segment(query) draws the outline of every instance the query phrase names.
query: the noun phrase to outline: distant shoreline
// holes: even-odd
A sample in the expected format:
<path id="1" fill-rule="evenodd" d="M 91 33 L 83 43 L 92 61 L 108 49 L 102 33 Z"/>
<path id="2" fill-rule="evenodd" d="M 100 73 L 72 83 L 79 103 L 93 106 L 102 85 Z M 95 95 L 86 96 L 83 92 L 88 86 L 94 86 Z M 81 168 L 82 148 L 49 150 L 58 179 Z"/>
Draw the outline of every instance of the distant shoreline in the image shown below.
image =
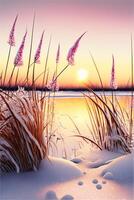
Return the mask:
<path id="1" fill-rule="evenodd" d="M 104 89 L 100 88 L 92 88 L 92 90 L 94 90 L 96 92 L 103 92 L 101 91 L 109 92 L 113 91 L 118 92 L 130 92 L 134 91 L 134 89 L 131 87 L 127 88 L 121 87 L 115 90 L 111 90 L 111 88 L 102 88 Z M 60 92 L 88 92 L 88 89 L 84 88 L 63 88 L 61 87 L 59 91 Z M 11 88 L 7 87 L 0 87 L 0 89 L 7 91 L 14 91 L 18 90 L 18 87 L 9 87 Z M 37 87 L 36 86 L 36 90 L 39 91 L 50 91 L 45 87 L 43 88 Z M 21 86 L 19 87 L 25 88 L 26 91 L 32 91 L 32 88 L 28 87 Z"/>

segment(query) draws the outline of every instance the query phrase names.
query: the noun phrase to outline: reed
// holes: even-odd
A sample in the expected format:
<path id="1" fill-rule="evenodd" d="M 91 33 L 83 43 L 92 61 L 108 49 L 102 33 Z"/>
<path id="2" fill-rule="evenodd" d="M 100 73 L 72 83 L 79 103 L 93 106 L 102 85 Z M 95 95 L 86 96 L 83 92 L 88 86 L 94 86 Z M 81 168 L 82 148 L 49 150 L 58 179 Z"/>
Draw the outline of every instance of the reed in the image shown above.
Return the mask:
<path id="1" fill-rule="evenodd" d="M 117 89 L 117 85 L 115 79 L 115 69 L 114 56 L 112 56 L 112 64 L 111 77 L 110 86 L 112 90 L 111 100 L 108 96 L 106 97 L 103 85 L 102 79 L 95 61 L 91 53 L 90 54 L 93 62 L 98 75 L 103 92 L 103 94 L 99 95 L 94 91 L 86 84 L 84 83 L 85 86 L 89 92 L 88 94 L 82 93 L 85 99 L 86 106 L 90 121 L 91 127 L 88 126 L 90 135 L 89 137 L 85 137 L 84 135 L 80 133 L 80 131 L 74 121 L 71 119 L 78 133 L 79 134 L 74 137 L 78 137 L 84 140 L 84 141 L 92 144 L 101 150 L 105 149 L 105 150 L 118 152 L 119 150 L 123 153 L 131 153 L 132 148 L 133 132 L 133 111 L 132 113 L 133 107 L 133 89 L 131 96 L 130 113 L 128 112 L 123 108 L 121 106 L 115 92 L 113 91 Z M 133 73 L 133 52 L 132 37 L 131 40 L 131 72 Z M 133 87 L 133 75 L 132 76 L 132 89 Z M 128 123 L 125 122 L 128 121 Z"/>
<path id="2" fill-rule="evenodd" d="M 93 144 L 102 150 L 105 149 L 109 151 L 121 151 L 124 153 L 131 153 L 132 143 L 133 137 L 132 139 L 133 131 L 133 111 L 132 113 L 133 107 L 133 90 L 132 91 L 131 98 L 130 113 L 129 113 L 125 110 L 121 106 L 115 92 L 113 91 L 117 89 L 117 85 L 115 79 L 115 67 L 114 56 L 112 56 L 112 64 L 111 77 L 110 86 L 112 90 L 112 100 L 107 97 L 106 97 L 103 85 L 102 79 L 95 61 L 91 53 L 90 54 L 92 60 L 98 75 L 103 92 L 103 94 L 99 95 L 90 88 L 85 84 L 89 92 L 89 94 L 87 94 L 83 93 L 85 100 L 88 114 L 91 125 L 91 128 L 89 129 L 91 137 L 86 137 L 82 135 L 77 135 L 80 137 L 85 141 L 91 142 Z M 133 53 L 132 36 L 131 38 L 131 59 L 132 87 L 133 88 Z M 128 121 L 128 123 L 125 122 Z"/>
<path id="3" fill-rule="evenodd" d="M 113 105 L 112 100 L 108 100 L 108 103 L 106 104 L 102 97 L 96 94 L 93 90 L 89 89 L 89 90 L 91 94 L 92 92 L 93 96 L 84 94 L 85 99 L 88 112 L 91 123 L 92 129 L 92 134 L 94 142 L 98 144 L 98 146 L 109 151 L 117 151 L 119 150 L 123 152 L 130 153 L 131 151 L 130 141 L 129 130 L 126 124 L 126 120 L 125 115 L 122 108 L 120 107 L 119 102 L 117 103 L 116 104 L 117 98 Z M 91 106 L 89 104 L 90 102 Z"/>
<path id="4" fill-rule="evenodd" d="M 32 86 L 34 89 L 35 85 L 35 66 L 36 64 L 40 64 L 40 56 L 42 44 L 43 40 L 44 32 L 43 30 L 43 33 L 42 33 L 40 41 L 37 49 L 34 57 L 33 71 L 32 76 Z"/>
<path id="5" fill-rule="evenodd" d="M 18 14 L 15 19 L 12 27 L 10 32 L 8 42 L 9 46 L 9 50 L 7 60 L 6 67 L 4 71 L 4 73 L 3 76 L 4 74 L 3 81 L 3 87 L 5 84 L 7 73 L 8 67 L 10 58 L 12 47 L 15 46 L 15 29 L 18 16 Z"/>
<path id="6" fill-rule="evenodd" d="M 23 65 L 23 54 L 25 42 L 27 34 L 27 30 L 24 35 L 20 46 L 15 57 L 14 62 L 14 66 L 9 79 L 9 88 L 11 85 L 12 80 L 16 67 L 19 67 Z M 18 80 L 18 78 L 18 76 L 19 70 L 16 77 L 17 77 Z M 17 83 L 17 81 L 19 80 L 14 81 Z"/>

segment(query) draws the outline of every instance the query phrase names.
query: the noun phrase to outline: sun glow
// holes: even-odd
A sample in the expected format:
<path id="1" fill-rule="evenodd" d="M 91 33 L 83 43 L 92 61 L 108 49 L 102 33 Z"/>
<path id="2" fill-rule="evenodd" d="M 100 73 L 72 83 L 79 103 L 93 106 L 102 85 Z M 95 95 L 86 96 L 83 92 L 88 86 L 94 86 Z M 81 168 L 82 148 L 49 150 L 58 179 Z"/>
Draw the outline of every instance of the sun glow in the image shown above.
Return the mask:
<path id="1" fill-rule="evenodd" d="M 88 76 L 88 74 L 87 70 L 83 69 L 79 69 L 77 72 L 77 76 L 79 81 L 83 81 L 87 80 Z"/>

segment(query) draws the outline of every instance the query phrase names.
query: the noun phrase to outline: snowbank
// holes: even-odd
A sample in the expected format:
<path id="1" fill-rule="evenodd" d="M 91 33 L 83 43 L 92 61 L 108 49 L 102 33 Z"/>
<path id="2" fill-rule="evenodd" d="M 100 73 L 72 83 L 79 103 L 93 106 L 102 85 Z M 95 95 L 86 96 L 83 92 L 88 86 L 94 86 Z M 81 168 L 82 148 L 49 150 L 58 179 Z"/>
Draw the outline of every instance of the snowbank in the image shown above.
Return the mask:
<path id="1" fill-rule="evenodd" d="M 122 199 L 133 200 L 133 171 L 134 173 L 133 164 L 134 153 L 122 156 L 122 155 L 118 153 L 114 153 L 107 151 L 92 150 L 87 147 L 82 150 L 78 157 L 72 160 L 73 162 L 62 159 L 49 157 L 49 160 L 42 160 L 39 171 L 35 172 L 31 172 L 16 174 L 8 174 L 1 177 L 0 198 L 2 200 L 42 200 L 95 200 L 113 200 Z"/>
<path id="2" fill-rule="evenodd" d="M 43 160 L 41 163 L 39 171 L 35 172 L 28 172 L 17 174 L 8 174 L 4 175 L 1 177 L 0 198 L 2 200 L 25 200 L 23 199 L 35 200 L 39 199 L 39 194 L 43 189 L 49 185 L 57 184 L 63 182 L 68 181 L 72 179 L 83 175 L 80 169 L 73 163 L 69 161 L 63 159 L 55 158 L 49 158 L 49 160 Z"/>
<path id="3" fill-rule="evenodd" d="M 40 173 L 41 171 L 45 172 L 44 175 L 45 179 L 47 178 L 49 181 L 50 183 L 50 179 L 52 182 L 65 181 L 81 176 L 82 174 L 81 170 L 73 163 L 67 160 L 61 158 L 57 158 L 51 157 L 50 160 L 46 160 L 42 161 L 40 168 Z"/>
<path id="4" fill-rule="evenodd" d="M 106 150 L 99 151 L 101 150 L 95 149 L 93 151 L 93 149 L 86 147 L 85 148 L 80 151 L 79 150 L 78 157 L 78 158 L 74 160 L 80 160 L 81 158 L 88 168 L 97 168 L 103 165 L 107 165 L 108 163 L 112 162 L 112 160 L 121 156 L 122 156 L 122 154 L 118 152 L 117 153 L 113 152 L 110 152 Z"/>
<path id="5" fill-rule="evenodd" d="M 117 158 L 105 167 L 106 168 L 102 171 L 101 175 L 106 179 L 111 179 L 115 181 L 121 182 L 126 184 L 132 182 L 130 183 L 134 182 L 134 151 L 133 153 L 119 157 L 120 158 Z"/>

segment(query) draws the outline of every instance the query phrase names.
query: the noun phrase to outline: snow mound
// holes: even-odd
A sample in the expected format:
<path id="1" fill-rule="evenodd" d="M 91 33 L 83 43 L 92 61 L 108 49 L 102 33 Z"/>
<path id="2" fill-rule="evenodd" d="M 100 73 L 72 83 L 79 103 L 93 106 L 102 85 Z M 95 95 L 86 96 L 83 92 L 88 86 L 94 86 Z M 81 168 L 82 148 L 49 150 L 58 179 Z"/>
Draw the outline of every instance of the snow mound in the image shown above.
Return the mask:
<path id="1" fill-rule="evenodd" d="M 112 180 L 113 178 L 113 174 L 110 172 L 106 172 L 103 177 L 104 178 L 108 180 Z"/>
<path id="2" fill-rule="evenodd" d="M 59 181 L 63 181 L 70 180 L 77 177 L 82 176 L 83 174 L 79 168 L 73 163 L 70 161 L 64 159 L 58 158 L 59 159 L 55 158 L 52 158 L 51 156 L 50 160 L 46 160 L 42 161 L 40 168 L 41 171 L 42 169 L 46 172 L 45 173 L 44 177 L 49 179 L 49 181 L 52 180 Z"/>
<path id="3" fill-rule="evenodd" d="M 88 168 L 97 168 L 103 165 L 105 165 L 111 162 L 111 160 L 107 161 L 104 160 L 106 159 L 98 159 L 97 161 L 93 162 L 89 162 L 87 165 Z"/>
<path id="4" fill-rule="evenodd" d="M 132 154 L 125 155 L 118 158 L 117 158 L 109 164 L 106 167 L 102 172 L 101 175 L 102 176 L 107 179 L 108 179 L 112 176 L 115 181 L 119 182 L 123 182 L 127 183 L 131 182 L 131 184 L 134 180 L 133 173 L 134 175 L 134 152 L 130 153 Z"/>
<path id="5" fill-rule="evenodd" d="M 41 191 L 46 190 L 44 189 L 50 185 L 55 184 L 56 184 L 68 181 L 74 178 L 76 178 L 82 176 L 83 174 L 79 168 L 73 163 L 64 159 L 56 158 L 49 157 L 49 160 L 43 160 L 41 163 L 39 170 L 35 172 L 31 171 L 32 172 L 26 172 L 18 174 L 14 174 L 10 173 L 8 174 L 2 175 L 1 180 L 0 199 L 3 200 L 12 200 L 10 199 L 17 200 L 21 200 L 28 199 L 37 200 L 41 194 Z M 54 200 L 57 198 L 55 192 L 51 191 L 47 191 L 49 192 L 43 197 L 43 200 L 44 200 L 45 197 L 47 200 L 55 198 Z"/>
<path id="6" fill-rule="evenodd" d="M 118 152 L 117 153 L 108 151 L 107 150 L 103 150 L 101 151 L 97 149 L 91 149 L 88 147 L 83 148 L 81 151 L 78 152 L 79 154 L 78 158 L 83 160 L 83 162 L 85 162 L 87 168 L 97 168 L 102 166 L 105 165 L 109 164 L 114 159 L 120 156 L 122 156 L 122 154 Z"/>
<path id="7" fill-rule="evenodd" d="M 78 151 L 78 155 L 77 158 L 81 158 L 83 160 L 87 160 L 91 162 L 94 162 L 101 159 L 102 160 L 105 162 L 112 159 L 116 158 L 122 155 L 123 154 L 119 152 L 115 153 L 117 152 L 112 152 L 105 150 L 99 151 L 101 150 L 89 148 L 89 146 L 85 146 L 87 147 L 81 149 L 81 150 Z"/>

